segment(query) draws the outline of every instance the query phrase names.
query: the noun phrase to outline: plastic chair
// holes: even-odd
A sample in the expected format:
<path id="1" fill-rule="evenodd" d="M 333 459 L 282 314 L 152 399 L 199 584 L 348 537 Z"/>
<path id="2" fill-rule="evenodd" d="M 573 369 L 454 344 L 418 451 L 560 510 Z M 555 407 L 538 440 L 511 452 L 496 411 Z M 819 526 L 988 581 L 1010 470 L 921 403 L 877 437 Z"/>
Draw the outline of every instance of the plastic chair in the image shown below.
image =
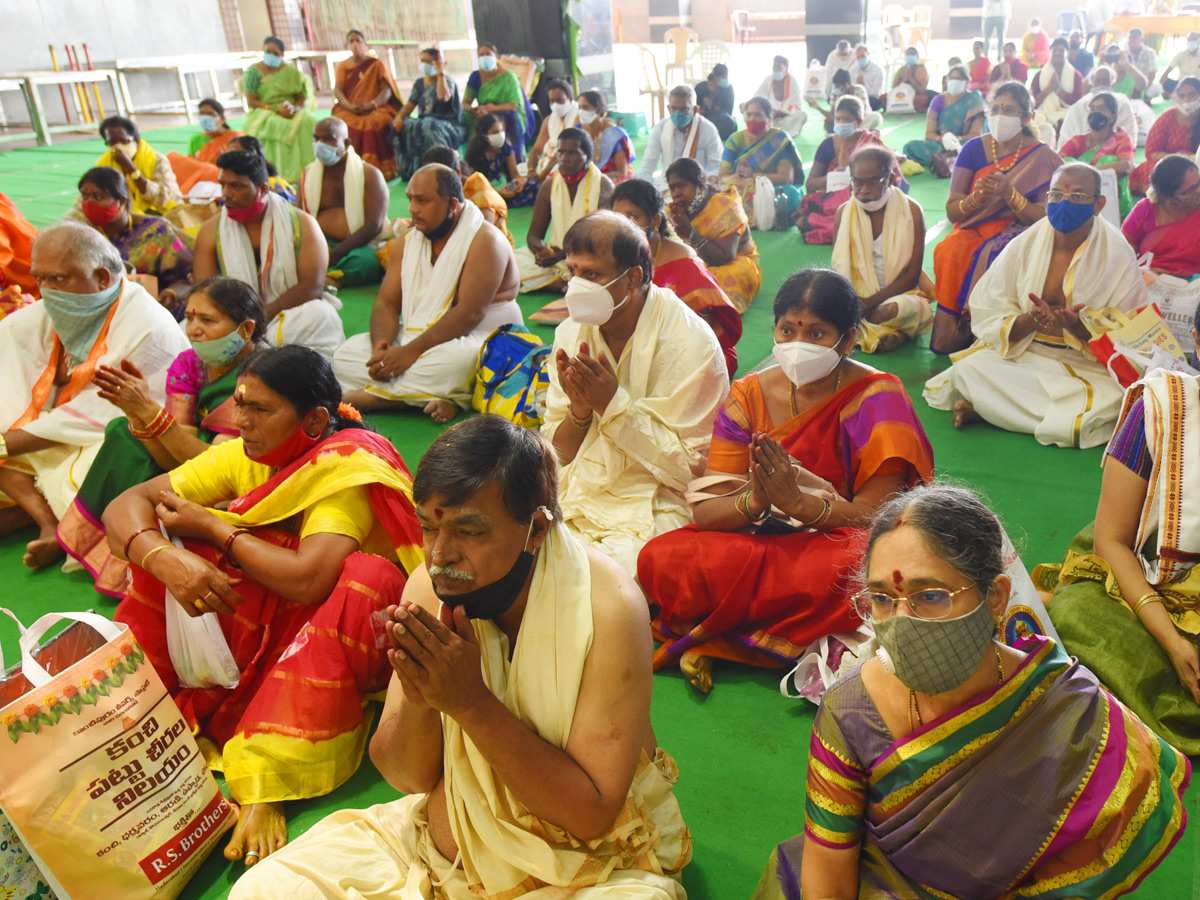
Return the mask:
<path id="1" fill-rule="evenodd" d="M 1069 12 L 1061 12 L 1057 14 L 1056 23 L 1056 31 L 1059 36 L 1068 36 L 1072 31 L 1077 30 L 1084 33 L 1086 30 L 1086 22 L 1077 10 Z"/>
<path id="2" fill-rule="evenodd" d="M 904 43 L 908 46 L 916 46 L 921 48 L 924 56 L 929 56 L 929 42 L 931 37 L 932 17 L 932 7 L 927 5 L 912 6 L 912 19 L 907 28 L 907 37 Z"/>
<path id="3" fill-rule="evenodd" d="M 756 26 L 750 26 L 749 11 L 743 9 L 731 10 L 731 26 L 733 33 L 733 37 L 743 45 L 745 45 L 748 35 L 752 35 L 757 29 Z"/>
<path id="4" fill-rule="evenodd" d="M 882 32 L 888 36 L 894 46 L 898 46 L 902 39 L 905 23 L 905 8 L 899 4 L 890 4 L 883 7 L 881 18 Z"/>
<path id="5" fill-rule="evenodd" d="M 725 42 L 718 40 L 705 40 L 697 44 L 689 61 L 692 67 L 690 80 L 695 81 L 705 80 L 714 66 L 720 63 L 728 64 L 731 58 L 731 50 Z"/>
<path id="6" fill-rule="evenodd" d="M 656 59 L 651 49 L 644 45 L 639 45 L 641 60 L 641 69 L 639 75 L 639 95 L 650 95 L 651 107 L 650 126 L 665 117 L 667 89 L 664 85 L 660 76 Z"/>
<path id="7" fill-rule="evenodd" d="M 666 49 L 665 81 L 669 85 L 672 81 L 672 73 L 678 74 L 681 81 L 686 81 L 688 77 L 689 60 L 698 44 L 698 32 L 682 25 L 668 29 L 664 34 L 664 42 Z"/>

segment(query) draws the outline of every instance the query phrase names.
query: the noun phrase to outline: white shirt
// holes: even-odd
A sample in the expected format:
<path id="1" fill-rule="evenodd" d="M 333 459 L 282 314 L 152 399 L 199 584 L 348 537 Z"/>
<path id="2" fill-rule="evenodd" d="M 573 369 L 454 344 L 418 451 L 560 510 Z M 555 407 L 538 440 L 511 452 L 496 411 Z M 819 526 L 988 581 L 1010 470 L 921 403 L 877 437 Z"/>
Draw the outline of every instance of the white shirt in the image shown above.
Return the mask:
<path id="1" fill-rule="evenodd" d="M 862 84 L 869 97 L 881 97 L 884 90 L 884 74 L 882 68 L 872 61 L 868 60 L 868 64 L 865 68 L 860 66 L 856 63 L 850 70 L 852 83 L 857 84 Z"/>
<path id="2" fill-rule="evenodd" d="M 784 82 L 786 93 L 782 100 L 777 97 L 774 90 L 775 82 L 772 75 L 768 76 L 760 86 L 756 95 L 767 98 L 770 103 L 773 112 L 781 112 L 788 114 L 803 109 L 803 103 L 801 78 L 788 72 Z"/>
<path id="3" fill-rule="evenodd" d="M 668 116 L 656 123 L 651 129 L 648 140 L 636 173 L 639 178 L 655 181 L 661 187 L 665 187 L 665 171 L 674 161 L 682 156 L 688 130 L 679 131 Z M 702 166 L 708 175 L 716 176 L 719 171 L 723 148 L 719 133 L 715 125 L 706 118 L 697 114 L 700 121 L 693 158 Z M 662 159 L 662 132 L 668 128 L 673 131 L 673 151 L 670 159 Z M 655 171 L 661 167 L 661 173 L 656 179 Z"/>
<path id="4" fill-rule="evenodd" d="M 852 49 L 845 58 L 838 57 L 836 49 L 827 56 L 826 63 L 826 72 L 827 84 L 831 84 L 834 73 L 839 69 L 849 71 L 855 62 L 855 57 Z"/>

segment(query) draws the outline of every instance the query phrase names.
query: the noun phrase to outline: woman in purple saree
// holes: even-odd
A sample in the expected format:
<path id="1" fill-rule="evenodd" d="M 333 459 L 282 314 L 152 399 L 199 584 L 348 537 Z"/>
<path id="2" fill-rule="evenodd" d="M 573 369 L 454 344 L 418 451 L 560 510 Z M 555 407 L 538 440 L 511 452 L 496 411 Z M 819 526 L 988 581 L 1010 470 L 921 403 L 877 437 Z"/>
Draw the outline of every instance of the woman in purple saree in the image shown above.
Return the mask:
<path id="1" fill-rule="evenodd" d="M 804 833 L 778 846 L 753 900 L 797 900 L 810 897 L 992 900 L 996 898 L 1114 898 L 1133 889 L 1179 840 L 1185 821 L 1181 797 L 1191 771 L 1188 759 L 1155 735 L 1051 640 L 1036 635 L 1009 649 L 995 640 L 996 621 L 1007 607 L 1011 584 L 1003 573 L 1002 530 L 997 519 L 968 490 L 932 485 L 898 496 L 880 510 L 869 534 L 864 591 L 855 597 L 855 607 L 873 621 L 882 652 L 835 683 L 823 698 L 811 738 Z"/>

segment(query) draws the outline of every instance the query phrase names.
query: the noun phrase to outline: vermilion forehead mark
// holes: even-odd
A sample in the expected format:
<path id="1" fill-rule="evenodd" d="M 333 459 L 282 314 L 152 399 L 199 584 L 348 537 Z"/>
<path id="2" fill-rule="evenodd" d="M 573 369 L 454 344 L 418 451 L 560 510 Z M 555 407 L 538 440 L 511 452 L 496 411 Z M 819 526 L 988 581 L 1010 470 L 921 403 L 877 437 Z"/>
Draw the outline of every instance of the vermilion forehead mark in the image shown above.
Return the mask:
<path id="1" fill-rule="evenodd" d="M 901 585 L 904 579 L 902 574 L 900 570 L 894 570 L 892 577 L 893 582 L 897 590 Z"/>
<path id="2" fill-rule="evenodd" d="M 439 520 L 443 518 L 444 514 L 444 510 L 439 507 L 435 507 L 433 511 L 435 517 Z"/>

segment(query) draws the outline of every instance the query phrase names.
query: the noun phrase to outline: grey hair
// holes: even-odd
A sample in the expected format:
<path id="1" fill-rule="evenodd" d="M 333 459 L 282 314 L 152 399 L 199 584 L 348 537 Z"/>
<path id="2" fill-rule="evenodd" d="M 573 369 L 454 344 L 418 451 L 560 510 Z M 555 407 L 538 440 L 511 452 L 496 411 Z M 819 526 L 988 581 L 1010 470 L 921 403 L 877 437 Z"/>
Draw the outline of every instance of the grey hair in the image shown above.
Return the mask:
<path id="1" fill-rule="evenodd" d="M 44 230 L 35 241 L 34 252 L 39 247 L 46 248 L 52 246 L 58 248 L 86 271 L 89 275 L 97 269 L 105 269 L 116 279 L 124 276 L 124 263 L 117 248 L 99 231 L 87 225 L 71 221 L 63 221 Z"/>
<path id="2" fill-rule="evenodd" d="M 1062 164 L 1053 174 L 1051 180 L 1052 185 L 1057 182 L 1062 175 L 1072 173 L 1089 176 L 1093 183 L 1093 193 L 1098 196 L 1102 193 L 1102 178 L 1099 170 L 1089 164 L 1080 162 Z"/>
<path id="3" fill-rule="evenodd" d="M 867 546 L 864 556 L 861 583 L 866 583 L 865 576 L 871 553 L 878 539 L 905 526 L 911 526 L 919 532 L 925 545 L 971 583 L 984 599 L 988 596 L 995 578 L 1004 572 L 1004 530 L 999 519 L 972 490 L 948 484 L 930 484 L 916 487 L 889 500 L 877 512 L 870 528 Z"/>
<path id="4" fill-rule="evenodd" d="M 669 97 L 679 97 L 684 99 L 688 102 L 689 106 L 695 106 L 696 102 L 696 96 L 694 88 L 690 85 L 686 84 L 679 84 L 670 91 Z"/>

